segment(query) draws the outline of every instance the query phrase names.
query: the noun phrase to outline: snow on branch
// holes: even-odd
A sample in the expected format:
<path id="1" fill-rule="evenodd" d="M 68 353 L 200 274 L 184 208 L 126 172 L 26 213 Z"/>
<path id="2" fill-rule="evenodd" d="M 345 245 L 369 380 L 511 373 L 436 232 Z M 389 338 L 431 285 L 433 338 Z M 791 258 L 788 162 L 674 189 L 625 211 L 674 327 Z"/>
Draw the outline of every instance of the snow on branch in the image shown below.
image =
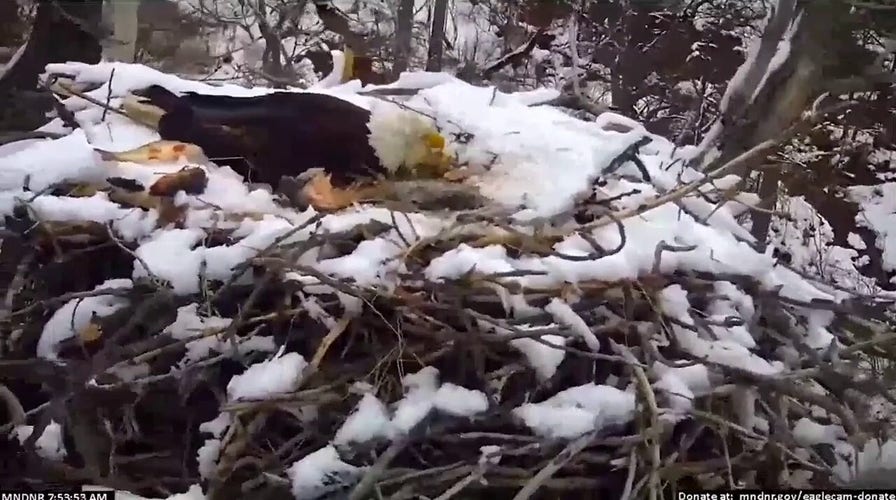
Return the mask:
<path id="1" fill-rule="evenodd" d="M 790 54 L 790 41 L 798 26 L 801 12 L 797 7 L 797 0 L 773 0 L 768 9 L 765 28 L 760 37 L 752 42 L 747 52 L 747 58 L 735 73 L 728 84 L 719 106 L 720 116 L 703 139 L 699 146 L 695 164 L 706 166 L 706 157 L 711 155 L 711 150 L 718 147 L 718 142 L 728 126 L 734 125 L 745 113 L 768 79 L 768 75 L 784 64 Z"/>

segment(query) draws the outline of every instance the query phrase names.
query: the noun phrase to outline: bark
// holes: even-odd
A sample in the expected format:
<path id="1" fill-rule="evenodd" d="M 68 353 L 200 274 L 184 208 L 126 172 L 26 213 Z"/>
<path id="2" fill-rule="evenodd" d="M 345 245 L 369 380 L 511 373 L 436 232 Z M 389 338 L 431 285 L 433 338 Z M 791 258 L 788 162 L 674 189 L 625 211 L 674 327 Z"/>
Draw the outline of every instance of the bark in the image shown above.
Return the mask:
<path id="1" fill-rule="evenodd" d="M 628 1 L 623 1 L 621 5 L 622 11 L 617 42 L 621 48 L 613 64 L 611 75 L 611 101 L 613 105 L 621 114 L 631 117 L 635 117 L 633 89 L 634 85 L 628 75 L 628 69 L 630 65 L 638 64 L 637 60 L 638 54 L 637 48 L 632 46 L 631 33 L 636 16 Z"/>
<path id="2" fill-rule="evenodd" d="M 811 1 L 779 0 L 778 18 L 772 18 L 751 66 L 737 71 L 745 77 L 727 92 L 722 115 L 700 147 L 694 166 L 709 170 L 728 161 L 756 144 L 774 137 L 800 117 L 822 93 L 845 81 L 868 81 L 872 74 L 868 72 L 869 62 L 864 61 L 865 49 L 858 47 L 853 34 L 848 5 L 840 0 L 815 0 Z M 783 63 L 768 71 L 780 41 L 789 24 L 799 18 L 790 40 L 788 56 Z M 710 161 L 706 154 L 714 149 L 720 154 Z M 792 2 L 796 2 L 796 9 L 790 10 L 786 7 Z"/>
<path id="3" fill-rule="evenodd" d="M 0 93 L 16 89 L 32 90 L 37 86 L 38 76 L 44 71 L 46 64 L 53 62 L 78 61 L 89 63 L 99 62 L 101 53 L 100 39 L 101 2 L 97 0 L 69 0 L 63 3 L 52 0 L 40 0 L 29 40 L 24 52 L 15 65 L 6 72 L 0 80 Z"/>
<path id="4" fill-rule="evenodd" d="M 727 92 L 728 101 L 719 122 L 714 127 L 716 135 L 703 143 L 695 165 L 710 172 L 763 141 L 773 140 L 798 119 L 835 83 L 854 78 L 870 79 L 868 55 L 863 47 L 858 46 L 854 37 L 855 19 L 850 17 L 847 4 L 839 0 L 801 1 L 789 16 L 798 21 L 792 33 L 789 46 L 790 51 L 783 63 L 764 74 L 754 67 L 745 68 L 747 77 L 740 86 Z M 765 172 L 760 183 L 760 196 L 772 203 L 763 208 L 771 208 L 781 180 L 780 172 Z M 753 233 L 761 249 L 765 246 L 771 216 L 767 213 L 755 213 Z M 778 47 L 776 36 L 781 30 L 779 21 L 769 25 L 773 32 L 772 41 L 767 41 L 765 34 L 761 43 Z M 769 65 L 775 54 L 755 58 L 753 66 Z M 718 155 L 709 162 L 704 155 L 711 150 L 716 151 Z M 750 175 L 751 171 L 745 170 L 733 173 L 743 176 Z M 780 5 L 786 5 L 789 0 L 781 0 Z"/>
<path id="5" fill-rule="evenodd" d="M 100 60 L 101 50 L 99 40 L 102 35 L 100 29 L 102 6 L 100 0 L 69 0 L 62 2 L 51 0 L 39 0 L 30 36 L 21 56 L 0 78 L 0 101 L 8 104 L 0 109 L 0 131 L 15 130 L 32 130 L 47 122 L 45 115 L 52 107 L 54 100 L 47 92 L 37 92 L 39 74 L 43 73 L 47 64 L 54 62 L 77 61 L 96 64 Z"/>
<path id="6" fill-rule="evenodd" d="M 287 77 L 289 72 L 289 63 L 288 58 L 284 52 L 281 42 L 281 35 L 282 25 L 275 26 L 271 26 L 268 20 L 268 8 L 264 0 L 258 0 L 255 12 L 259 29 L 265 42 L 265 46 L 262 58 L 262 70 L 270 82 L 276 86 L 281 86 L 283 82 Z M 280 24 L 286 19 L 281 16 Z"/>
<path id="7" fill-rule="evenodd" d="M 316 12 L 326 30 L 330 31 L 339 35 L 343 38 L 344 44 L 354 52 L 356 56 L 368 54 L 368 46 L 365 35 L 353 32 L 347 19 L 335 6 L 331 0 L 315 0 L 314 4 Z"/>
<path id="8" fill-rule="evenodd" d="M 445 41 L 445 28 L 447 17 L 447 12 L 448 0 L 435 0 L 433 10 L 431 32 L 429 43 L 426 71 L 440 71 L 442 70 Z"/>
<path id="9" fill-rule="evenodd" d="M 487 78 L 491 77 L 494 73 L 508 66 L 515 66 L 523 63 L 529 56 L 536 45 L 538 33 L 531 35 L 527 42 L 512 50 L 493 63 L 487 66 L 483 71 L 483 76 Z"/>
<path id="10" fill-rule="evenodd" d="M 112 37 L 106 41 L 104 54 L 106 58 L 113 61 L 128 62 L 134 62 L 136 55 L 136 45 L 139 27 L 138 11 L 141 3 L 135 0 L 112 0 L 109 6 L 111 10 L 111 22 L 113 30 Z"/>
<path id="11" fill-rule="evenodd" d="M 397 14 L 396 25 L 393 69 L 393 73 L 396 77 L 408 69 L 413 39 L 413 30 L 414 0 L 400 0 Z"/>
<path id="12" fill-rule="evenodd" d="M 771 168 L 762 173 L 759 189 L 759 197 L 761 201 L 758 206 L 763 211 L 756 211 L 751 214 L 752 221 L 751 234 L 756 240 L 755 249 L 759 252 L 764 252 L 766 248 L 769 230 L 771 223 L 772 212 L 777 204 L 777 194 L 782 175 L 781 170 L 776 168 Z"/>
<path id="13" fill-rule="evenodd" d="M 0 1 L 0 47 L 13 47 L 19 44 L 23 35 L 23 31 L 22 20 L 20 19 L 18 2 L 14 0 Z"/>
<path id="14" fill-rule="evenodd" d="M 758 90 L 764 76 L 767 72 L 774 56 L 778 51 L 779 43 L 784 37 L 788 28 L 795 19 L 797 13 L 796 6 L 796 0 L 778 0 L 777 8 L 773 7 L 770 18 L 760 40 L 753 63 L 745 68 L 738 85 L 726 90 L 727 105 L 724 111 L 729 120 L 744 112 L 754 94 Z"/>

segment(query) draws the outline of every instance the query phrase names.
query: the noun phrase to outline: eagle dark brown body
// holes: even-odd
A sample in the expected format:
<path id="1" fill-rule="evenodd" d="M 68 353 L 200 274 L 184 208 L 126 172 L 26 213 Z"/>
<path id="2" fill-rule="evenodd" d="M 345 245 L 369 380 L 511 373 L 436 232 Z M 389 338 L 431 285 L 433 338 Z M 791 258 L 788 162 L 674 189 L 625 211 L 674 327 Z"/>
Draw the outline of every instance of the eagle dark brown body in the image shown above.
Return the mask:
<path id="1" fill-rule="evenodd" d="M 158 128 L 161 138 L 197 144 L 214 163 L 229 166 L 252 182 L 262 182 L 276 186 L 282 176 L 296 176 L 312 168 L 324 168 L 336 185 L 346 185 L 359 177 L 368 177 L 384 170 L 368 140 L 370 111 L 346 101 L 326 94 L 291 92 L 279 92 L 253 97 L 235 97 L 189 93 L 179 96 L 160 86 L 151 86 L 138 94 L 145 103 L 160 108 L 165 114 L 159 119 Z"/>

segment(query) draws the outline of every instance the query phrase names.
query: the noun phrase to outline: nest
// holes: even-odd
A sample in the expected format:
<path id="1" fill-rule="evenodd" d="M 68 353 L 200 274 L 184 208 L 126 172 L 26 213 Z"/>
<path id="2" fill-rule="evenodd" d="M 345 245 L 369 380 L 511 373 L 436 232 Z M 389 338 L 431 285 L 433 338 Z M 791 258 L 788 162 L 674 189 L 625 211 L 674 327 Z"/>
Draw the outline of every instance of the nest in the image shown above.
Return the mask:
<path id="1" fill-rule="evenodd" d="M 771 287 L 769 277 L 720 265 L 715 271 L 667 263 L 692 254 L 698 246 L 664 241 L 638 252 L 653 256 L 651 269 L 623 279 L 564 279 L 563 266 L 606 265 L 638 242 L 625 223 L 660 205 L 681 203 L 690 188 L 678 196 L 617 205 L 638 193 L 581 200 L 565 224 L 525 228 L 509 217 L 480 211 L 410 214 L 380 207 L 371 215 L 314 215 L 269 239 L 217 278 L 214 258 L 203 261 L 195 291 L 175 274 L 160 273 L 159 257 L 120 234 L 111 222 L 40 220 L 25 201 L 7 220 L 0 257 L 7 286 L 0 367 L 8 418 L 3 430 L 4 487 L 42 488 L 96 484 L 154 498 L 190 491 L 198 498 L 493 498 L 655 498 L 674 489 L 730 487 L 826 487 L 842 481 L 843 453 L 888 434 L 890 422 L 877 418 L 868 402 L 892 403 L 889 389 L 862 368 L 869 359 L 888 355 L 882 346 L 888 302 L 841 291 L 787 267 L 775 266 L 788 280 Z M 240 246 L 246 235 L 226 226 L 204 231 L 205 257 Z M 612 165 L 631 164 L 634 175 L 643 170 L 636 147 L 626 149 Z M 56 429 L 65 450 L 48 451 L 39 438 Z M 813 441 L 806 427 L 836 430 L 834 442 Z M 71 186 L 53 185 L 43 195 L 71 194 Z M 358 257 L 383 252 L 377 269 Z M 599 228 L 616 232 L 601 244 L 594 235 Z M 571 252 L 562 242 L 574 241 L 587 251 Z"/>

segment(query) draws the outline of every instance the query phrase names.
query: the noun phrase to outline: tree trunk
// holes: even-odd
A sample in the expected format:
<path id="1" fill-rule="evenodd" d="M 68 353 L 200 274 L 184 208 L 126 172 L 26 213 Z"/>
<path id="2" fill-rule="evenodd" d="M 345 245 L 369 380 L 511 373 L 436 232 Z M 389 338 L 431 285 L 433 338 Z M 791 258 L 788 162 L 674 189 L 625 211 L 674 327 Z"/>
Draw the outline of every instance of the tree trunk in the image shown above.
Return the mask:
<path id="1" fill-rule="evenodd" d="M 445 30 L 448 0 L 435 0 L 432 19 L 431 34 L 429 42 L 427 63 L 425 70 L 437 72 L 442 70 L 444 48 Z"/>
<path id="2" fill-rule="evenodd" d="M 634 86 L 629 75 L 631 65 L 637 64 L 638 54 L 637 48 L 632 46 L 631 34 L 636 17 L 636 13 L 631 7 L 628 0 L 621 2 L 622 15 L 619 22 L 620 26 L 616 41 L 621 48 L 611 68 L 611 103 L 622 114 L 629 117 L 636 118 L 633 90 Z"/>
<path id="3" fill-rule="evenodd" d="M 265 42 L 265 46 L 262 61 L 262 69 L 265 75 L 275 86 L 279 87 L 283 86 L 283 82 L 288 78 L 286 69 L 288 62 L 283 51 L 280 38 L 280 30 L 272 26 L 268 20 L 268 8 L 264 0 L 258 0 L 256 9 L 257 23 L 260 31 Z"/>
<path id="4" fill-rule="evenodd" d="M 393 74 L 396 78 L 403 72 L 408 69 L 412 43 L 413 39 L 413 30 L 414 0 L 399 0 L 399 5 L 397 14 L 396 25 L 393 70 Z"/>
<path id="5" fill-rule="evenodd" d="M 5 48 L 10 47 L 14 49 L 16 45 L 20 44 L 24 29 L 19 13 L 19 4 L 14 0 L 5 0 L 0 2 L 0 48 Z"/>
<path id="6" fill-rule="evenodd" d="M 44 93 L 36 93 L 39 74 L 44 73 L 47 63 L 77 61 L 88 63 L 100 62 L 101 48 L 99 41 L 102 5 L 100 0 L 68 0 L 64 3 L 51 0 L 39 0 L 30 36 L 21 56 L 0 78 L 0 102 L 10 103 L 0 110 L 0 130 L 31 130 L 46 123 L 45 113 L 52 107 L 52 97 Z"/>
<path id="7" fill-rule="evenodd" d="M 767 244 L 769 231 L 773 211 L 777 204 L 778 199 L 777 195 L 782 175 L 780 168 L 768 168 L 762 174 L 758 192 L 760 200 L 758 207 L 762 211 L 754 211 L 751 215 L 752 222 L 751 231 L 751 235 L 755 238 L 756 242 L 755 249 L 759 252 L 765 252 Z"/>
<path id="8" fill-rule="evenodd" d="M 742 68 L 737 72 L 745 77 L 732 83 L 739 85 L 726 91 L 726 105 L 719 121 L 714 125 L 712 135 L 704 140 L 693 166 L 709 171 L 716 169 L 761 142 L 775 139 L 813 105 L 817 98 L 840 80 L 866 76 L 872 57 L 864 47 L 859 46 L 853 35 L 856 28 L 856 18 L 850 16 L 849 5 L 841 0 L 798 0 L 795 10 L 779 12 L 792 20 L 777 20 L 766 29 L 773 29 L 772 36 L 763 35 L 762 44 L 780 51 L 783 44 L 778 43 L 790 25 L 789 52 L 780 64 L 770 66 L 776 55 L 768 49 L 752 61 L 755 66 L 764 64 L 764 68 Z M 766 171 L 761 177 L 760 196 L 772 202 L 779 188 L 782 173 Z M 766 213 L 755 214 L 753 234 L 760 249 L 765 247 L 770 216 Z M 751 175 L 750 170 L 731 172 L 743 176 Z M 786 6 L 791 1 L 783 0 L 778 4 Z M 840 95 L 831 96 L 835 101 Z"/>
<path id="9" fill-rule="evenodd" d="M 97 38 L 101 17 L 101 2 L 94 0 L 70 0 L 62 4 L 52 0 L 40 0 L 29 40 L 24 52 L 15 65 L 6 72 L 0 80 L 0 90 L 22 89 L 31 90 L 36 87 L 38 76 L 44 71 L 46 64 L 53 62 L 76 61 L 91 63 L 100 62 L 101 48 Z"/>
<path id="10" fill-rule="evenodd" d="M 104 54 L 107 60 L 131 63 L 135 61 L 136 53 L 136 44 L 139 25 L 138 11 L 140 6 L 140 0 L 111 0 L 109 7 L 111 11 L 111 22 L 113 29 L 113 34 L 106 42 Z"/>
<path id="11" fill-rule="evenodd" d="M 793 123 L 812 105 L 813 101 L 834 83 L 852 77 L 861 77 L 868 67 L 864 59 L 866 50 L 858 46 L 854 37 L 848 5 L 840 0 L 799 0 L 796 10 L 781 9 L 779 14 L 789 19 L 775 19 L 768 25 L 772 35 L 764 34 L 760 45 L 767 47 L 752 62 L 752 67 L 738 70 L 744 77 L 738 85 L 726 91 L 726 105 L 721 117 L 701 145 L 695 167 L 710 170 L 725 163 L 758 143 L 773 138 Z M 780 40 L 791 20 L 798 19 L 799 23 L 789 40 L 789 53 L 784 61 L 775 67 L 769 68 L 775 52 L 781 50 Z M 714 159 L 708 160 L 707 152 L 714 149 L 719 153 Z M 794 0 L 781 0 L 780 5 L 786 6 Z"/>

